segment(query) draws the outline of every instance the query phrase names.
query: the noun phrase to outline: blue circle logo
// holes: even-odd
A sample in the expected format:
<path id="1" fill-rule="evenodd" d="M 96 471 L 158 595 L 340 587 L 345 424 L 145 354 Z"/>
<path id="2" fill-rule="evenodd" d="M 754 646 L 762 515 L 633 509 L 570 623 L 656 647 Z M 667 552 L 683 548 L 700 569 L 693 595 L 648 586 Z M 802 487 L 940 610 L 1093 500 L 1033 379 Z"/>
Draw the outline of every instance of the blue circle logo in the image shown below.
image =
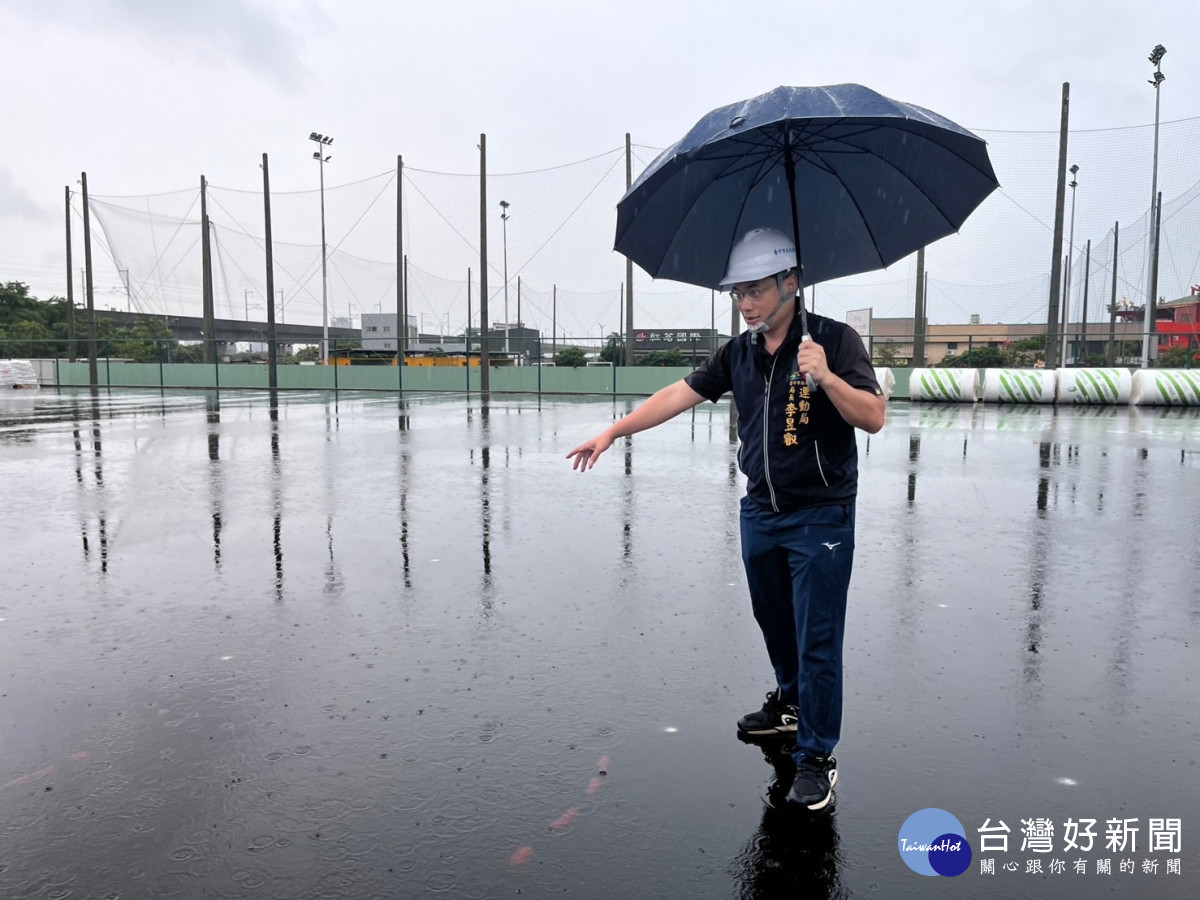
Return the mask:
<path id="1" fill-rule="evenodd" d="M 947 811 L 937 808 L 925 808 L 911 815 L 904 823 L 899 832 L 898 848 L 902 859 L 910 869 L 922 875 L 951 877 L 959 875 L 970 866 L 972 859 L 972 849 L 965 836 L 965 830 L 957 818 Z"/>

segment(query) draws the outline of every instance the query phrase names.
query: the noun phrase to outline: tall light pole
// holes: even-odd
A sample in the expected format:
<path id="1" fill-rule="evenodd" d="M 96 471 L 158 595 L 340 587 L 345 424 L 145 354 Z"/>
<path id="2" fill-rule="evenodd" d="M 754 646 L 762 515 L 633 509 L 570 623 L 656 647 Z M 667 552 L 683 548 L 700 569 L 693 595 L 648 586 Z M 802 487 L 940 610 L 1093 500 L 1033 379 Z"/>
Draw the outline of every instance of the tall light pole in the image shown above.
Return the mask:
<path id="1" fill-rule="evenodd" d="M 502 209 L 501 215 L 503 234 L 503 257 L 505 332 L 504 352 L 507 357 L 509 353 L 509 330 L 508 283 L 507 258 L 507 247 L 506 230 L 509 217 L 508 210 L 510 206 L 509 202 L 502 200 L 498 203 Z"/>
<path id="2" fill-rule="evenodd" d="M 1065 279 L 1063 305 L 1061 347 L 1060 358 L 1064 367 L 1066 364 L 1067 332 L 1069 325 L 1073 252 L 1073 241 L 1075 217 L 1075 200 L 1077 183 L 1076 176 L 1080 166 L 1074 164 L 1069 168 L 1072 178 L 1068 185 L 1071 189 L 1071 216 L 1069 230 L 1067 264 Z"/>
<path id="3" fill-rule="evenodd" d="M 1156 329 L 1156 277 L 1155 267 L 1158 250 L 1156 229 L 1157 211 L 1157 188 L 1160 106 L 1160 86 L 1165 77 L 1161 71 L 1161 61 L 1166 52 L 1164 45 L 1157 44 L 1147 59 L 1156 67 L 1153 76 L 1149 81 L 1155 91 L 1155 121 L 1154 130 L 1151 199 L 1149 222 L 1149 250 L 1147 270 L 1148 283 L 1147 298 L 1144 314 L 1144 327 L 1142 367 L 1149 368 L 1158 348 L 1151 345 L 1158 340 L 1154 336 Z"/>
<path id="4" fill-rule="evenodd" d="M 322 345 L 321 358 L 323 363 L 328 363 L 328 302 L 326 238 L 323 170 L 325 163 L 331 160 L 331 155 L 325 155 L 326 148 L 333 143 L 333 138 L 313 131 L 308 138 L 318 145 L 312 156 L 319 162 L 320 178 L 320 193 L 322 288 Z"/>

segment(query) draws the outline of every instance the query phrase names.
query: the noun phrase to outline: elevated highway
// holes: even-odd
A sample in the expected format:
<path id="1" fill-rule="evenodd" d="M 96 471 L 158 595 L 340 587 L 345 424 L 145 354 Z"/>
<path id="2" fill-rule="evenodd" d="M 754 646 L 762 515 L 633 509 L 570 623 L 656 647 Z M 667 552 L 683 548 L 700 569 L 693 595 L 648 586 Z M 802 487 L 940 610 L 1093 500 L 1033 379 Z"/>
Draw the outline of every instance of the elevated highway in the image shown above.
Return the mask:
<path id="1" fill-rule="evenodd" d="M 95 313 L 96 319 L 111 321 L 116 327 L 127 328 L 144 319 L 154 319 L 164 324 L 178 340 L 199 341 L 205 338 L 203 331 L 204 320 L 200 317 L 180 316 L 166 316 L 98 309 Z M 216 319 L 214 339 L 223 343 L 246 342 L 263 342 L 267 341 L 268 327 L 266 322 L 240 320 Z M 276 341 L 288 344 L 319 344 L 322 338 L 322 327 L 318 325 L 306 325 L 275 322 Z M 329 327 L 328 332 L 330 341 L 361 341 L 361 329 Z"/>

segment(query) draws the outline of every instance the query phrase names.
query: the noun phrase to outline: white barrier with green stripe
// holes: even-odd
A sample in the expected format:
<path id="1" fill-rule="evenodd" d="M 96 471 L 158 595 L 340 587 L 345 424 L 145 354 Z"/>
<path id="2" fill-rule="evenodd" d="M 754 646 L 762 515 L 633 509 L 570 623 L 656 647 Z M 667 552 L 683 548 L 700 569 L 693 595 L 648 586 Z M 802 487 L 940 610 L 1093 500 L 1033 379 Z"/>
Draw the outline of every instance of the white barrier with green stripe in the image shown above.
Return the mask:
<path id="1" fill-rule="evenodd" d="M 1015 369 L 989 368 L 984 370 L 982 398 L 986 403 L 1054 403 L 1057 389 L 1057 374 L 1054 370 L 1038 369 Z"/>
<path id="2" fill-rule="evenodd" d="M 1131 403 L 1135 405 L 1189 406 L 1200 405 L 1200 369 L 1154 369 L 1137 371 L 1133 374 Z"/>
<path id="3" fill-rule="evenodd" d="M 885 399 L 889 401 L 895 392 L 896 382 L 895 377 L 890 367 L 875 367 L 875 376 Z"/>
<path id="4" fill-rule="evenodd" d="M 1057 403 L 1073 405 L 1129 405 L 1132 392 L 1132 375 L 1128 368 L 1059 368 L 1057 372 Z"/>
<path id="5" fill-rule="evenodd" d="M 913 370 L 909 385 L 910 399 L 914 401 L 960 402 L 973 403 L 979 401 L 980 391 L 980 377 L 979 370 L 970 368 L 917 368 Z"/>

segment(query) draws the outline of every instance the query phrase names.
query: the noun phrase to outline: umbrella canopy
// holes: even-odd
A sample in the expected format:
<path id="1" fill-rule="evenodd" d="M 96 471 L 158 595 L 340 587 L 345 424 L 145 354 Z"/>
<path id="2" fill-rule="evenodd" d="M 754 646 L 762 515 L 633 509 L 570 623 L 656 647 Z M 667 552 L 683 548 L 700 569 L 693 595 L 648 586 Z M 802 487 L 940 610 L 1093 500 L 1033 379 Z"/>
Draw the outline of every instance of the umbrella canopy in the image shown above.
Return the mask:
<path id="1" fill-rule="evenodd" d="M 731 247 L 747 230 L 769 226 L 795 236 L 805 285 L 887 266 L 941 237 L 954 233 L 998 184 L 983 141 L 942 116 L 911 104 L 894 101 L 861 85 L 847 84 L 821 87 L 783 87 L 709 113 L 679 141 L 661 154 L 641 175 L 619 203 L 615 248 L 653 276 L 713 288 L 720 286 Z"/>

